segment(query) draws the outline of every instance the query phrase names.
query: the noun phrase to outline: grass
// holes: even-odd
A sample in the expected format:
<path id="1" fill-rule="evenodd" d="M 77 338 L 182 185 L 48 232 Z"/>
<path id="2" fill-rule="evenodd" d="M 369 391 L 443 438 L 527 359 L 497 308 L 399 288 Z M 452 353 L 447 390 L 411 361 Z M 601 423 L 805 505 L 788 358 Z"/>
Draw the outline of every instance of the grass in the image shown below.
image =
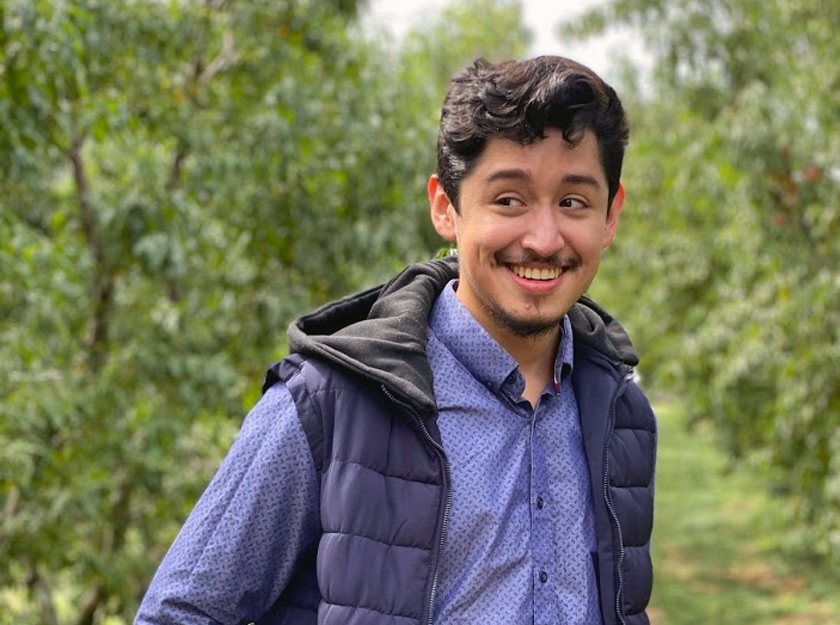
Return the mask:
<path id="1" fill-rule="evenodd" d="M 767 486 L 756 472 L 745 467 L 729 471 L 710 434 L 702 429 L 687 430 L 675 406 L 668 404 L 658 407 L 660 442 L 657 470 L 657 494 L 653 549 L 655 581 L 649 614 L 653 625 L 826 625 L 840 623 L 840 586 L 826 571 L 783 556 L 777 548 L 780 532 L 788 530 L 784 503 L 767 496 Z"/>

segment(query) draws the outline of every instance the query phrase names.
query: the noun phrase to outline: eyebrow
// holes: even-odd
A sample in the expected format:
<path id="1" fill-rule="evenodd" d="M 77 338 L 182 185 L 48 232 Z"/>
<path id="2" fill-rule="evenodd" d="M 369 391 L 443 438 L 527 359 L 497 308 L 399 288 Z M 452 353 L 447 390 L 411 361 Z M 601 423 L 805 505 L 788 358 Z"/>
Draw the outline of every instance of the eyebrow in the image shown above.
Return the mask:
<path id="1" fill-rule="evenodd" d="M 485 178 L 485 183 L 491 183 L 500 180 L 528 180 L 532 177 L 527 169 L 511 168 L 513 169 L 504 169 L 493 172 Z M 568 184 L 581 184 L 589 186 L 595 189 L 600 189 L 601 185 L 597 179 L 591 176 L 584 174 L 568 174 L 562 178 L 562 182 Z"/>

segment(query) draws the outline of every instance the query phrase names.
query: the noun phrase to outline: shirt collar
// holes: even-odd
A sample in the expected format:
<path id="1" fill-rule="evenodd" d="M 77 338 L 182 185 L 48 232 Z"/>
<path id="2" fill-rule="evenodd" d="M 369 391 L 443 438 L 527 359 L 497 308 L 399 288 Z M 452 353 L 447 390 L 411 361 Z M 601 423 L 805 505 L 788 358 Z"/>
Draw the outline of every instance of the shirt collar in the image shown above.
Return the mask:
<path id="1" fill-rule="evenodd" d="M 429 318 L 429 328 L 460 363 L 475 379 L 497 393 L 503 390 L 518 398 L 524 391 L 524 379 L 519 372 L 517 362 L 487 332 L 457 298 L 455 291 L 457 280 L 452 280 L 446 286 L 436 301 Z M 555 361 L 553 391 L 558 393 L 560 382 L 571 372 L 573 364 L 573 350 L 571 324 L 568 316 L 564 316 L 562 337 Z"/>
<path id="2" fill-rule="evenodd" d="M 570 375 L 573 369 L 574 352 L 573 345 L 573 333 L 570 319 L 568 315 L 564 315 L 562 322 L 563 326 L 563 331 L 555 362 L 555 383 Z"/>

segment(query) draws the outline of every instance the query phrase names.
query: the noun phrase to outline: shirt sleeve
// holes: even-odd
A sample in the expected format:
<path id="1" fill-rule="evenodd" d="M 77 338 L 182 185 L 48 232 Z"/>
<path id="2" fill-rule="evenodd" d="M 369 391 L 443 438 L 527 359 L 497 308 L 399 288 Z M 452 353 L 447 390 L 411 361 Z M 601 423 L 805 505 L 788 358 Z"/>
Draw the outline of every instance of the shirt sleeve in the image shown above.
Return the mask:
<path id="1" fill-rule="evenodd" d="M 157 571 L 136 616 L 135 625 L 229 625 L 254 621 L 270 608 L 290 580 L 299 556 L 319 535 L 319 509 L 316 471 L 308 444 L 291 397 L 284 385 L 278 384 L 268 390 L 247 416 L 237 438 L 215 476 L 191 513 Z"/>

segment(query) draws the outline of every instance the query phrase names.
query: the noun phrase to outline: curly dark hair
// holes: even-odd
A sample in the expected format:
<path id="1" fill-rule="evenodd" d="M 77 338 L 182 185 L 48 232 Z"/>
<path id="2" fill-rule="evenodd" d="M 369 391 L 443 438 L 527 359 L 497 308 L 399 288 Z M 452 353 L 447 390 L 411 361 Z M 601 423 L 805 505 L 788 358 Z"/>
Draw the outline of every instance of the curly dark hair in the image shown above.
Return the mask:
<path id="1" fill-rule="evenodd" d="M 574 145 L 581 141 L 585 130 L 591 130 L 596 138 L 601 162 L 607 179 L 610 205 L 618 189 L 624 154 L 629 136 L 628 122 L 622 105 L 615 91 L 588 67 L 566 58 L 557 56 L 542 56 L 522 61 L 510 60 L 494 64 L 480 58 L 452 79 L 443 104 L 437 144 L 437 173 L 444 189 L 457 211 L 460 184 L 472 170 L 483 151 L 488 137 L 501 137 L 527 144 L 546 137 L 546 128 L 554 128 L 562 132 L 564 139 Z"/>

